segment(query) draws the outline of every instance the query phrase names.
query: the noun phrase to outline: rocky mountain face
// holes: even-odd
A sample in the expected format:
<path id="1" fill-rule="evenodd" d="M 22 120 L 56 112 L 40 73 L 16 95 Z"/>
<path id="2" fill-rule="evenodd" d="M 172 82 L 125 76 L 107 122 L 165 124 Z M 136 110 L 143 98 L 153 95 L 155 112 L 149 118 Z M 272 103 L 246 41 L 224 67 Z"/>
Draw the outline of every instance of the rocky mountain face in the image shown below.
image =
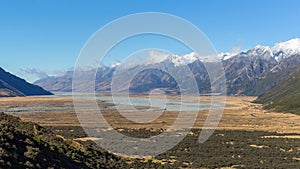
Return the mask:
<path id="1" fill-rule="evenodd" d="M 231 62 L 231 60 L 235 60 L 231 65 L 244 65 L 239 68 L 230 70 L 225 66 L 229 94 L 236 94 L 253 95 L 258 96 L 273 88 L 286 78 L 293 73 L 297 71 L 300 64 L 300 39 L 293 39 L 285 42 L 279 43 L 272 47 L 264 46 L 258 46 L 246 52 L 243 52 L 238 55 L 234 56 L 229 59 L 224 61 L 226 66 L 226 62 Z M 237 75 L 233 75 L 233 78 L 242 79 L 239 84 L 234 83 L 235 80 L 231 81 L 230 78 L 234 71 L 242 71 Z M 242 59 L 245 55 L 248 60 L 245 65 L 239 63 Z"/>
<path id="2" fill-rule="evenodd" d="M 33 85 L 20 78 L 5 71 L 4 69 L 0 68 L 0 97 L 11 96 L 23 96 L 42 95 L 50 95 L 53 94 L 36 85 Z"/>
<path id="3" fill-rule="evenodd" d="M 209 57 L 204 57 L 194 53 L 180 56 L 176 55 L 159 55 L 159 61 L 146 64 L 144 63 L 122 68 L 122 64 L 118 66 L 110 67 L 102 67 L 98 69 L 95 80 L 95 92 L 109 92 L 113 88 L 119 91 L 123 91 L 128 90 L 134 93 L 147 93 L 158 88 L 168 93 L 173 93 L 177 94 L 183 91 L 190 89 L 194 82 L 198 85 L 198 90 L 202 93 L 210 93 L 211 83 L 219 79 L 210 79 L 205 66 L 209 66 L 214 67 L 219 66 L 213 61 L 209 60 Z M 227 94 L 232 95 L 260 95 L 277 85 L 288 76 L 298 70 L 300 63 L 300 39 L 293 39 L 285 42 L 279 43 L 272 47 L 264 46 L 257 46 L 250 50 L 234 54 L 219 54 L 225 70 L 227 90 Z M 50 91 L 57 91 L 68 92 L 72 91 L 72 80 L 73 72 L 69 71 L 61 75 L 38 80 L 35 84 L 39 85 Z M 83 83 L 82 88 L 88 84 L 93 86 L 93 82 L 86 80 L 88 76 L 95 76 L 89 71 L 83 71 L 82 75 Z"/>
<path id="4" fill-rule="evenodd" d="M 257 77 L 256 77 L 245 82 L 245 89 L 244 94 L 249 95 L 254 95 L 258 96 L 263 94 L 267 91 L 271 89 L 276 86 L 283 81 L 290 75 L 299 70 L 300 66 L 300 60 L 299 62 L 300 55 L 295 55 L 285 60 L 280 62 L 275 66 L 266 72 Z M 292 63 L 290 65 L 289 61 L 290 62 Z"/>
<path id="5" fill-rule="evenodd" d="M 266 47 L 262 47 L 258 46 L 246 52 L 242 52 L 239 54 L 227 60 L 223 60 L 224 68 L 226 73 L 227 85 L 229 94 L 246 94 L 245 92 L 250 89 L 255 88 L 255 85 L 249 85 L 249 81 L 251 83 L 256 78 L 267 72 L 277 64 L 277 62 L 274 58 L 270 56 L 271 51 Z"/>

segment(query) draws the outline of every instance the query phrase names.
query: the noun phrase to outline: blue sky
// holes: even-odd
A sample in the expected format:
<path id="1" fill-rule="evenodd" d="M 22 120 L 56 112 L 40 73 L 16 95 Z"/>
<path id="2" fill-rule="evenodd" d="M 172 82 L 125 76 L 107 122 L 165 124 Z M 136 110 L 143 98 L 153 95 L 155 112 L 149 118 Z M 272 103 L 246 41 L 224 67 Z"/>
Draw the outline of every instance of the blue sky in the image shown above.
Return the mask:
<path id="1" fill-rule="evenodd" d="M 153 0 L 149 1 L 143 0 L 109 0 L 87 1 L 79 0 L 75 1 L 69 0 L 30 0 L 26 1 L 18 0 L 2 0 L 0 3 L 0 49 L 1 67 L 30 81 L 34 81 L 38 77 L 21 72 L 29 67 L 33 71 L 45 71 L 49 74 L 54 74 L 60 71 L 73 67 L 80 50 L 87 40 L 93 33 L 106 24 L 120 17 L 131 14 L 142 12 L 161 12 L 173 14 L 183 18 L 191 22 L 204 32 L 211 41 L 218 52 L 225 52 L 229 51 L 234 47 L 238 47 L 242 49 L 248 49 L 258 44 L 265 45 L 272 45 L 275 43 L 288 40 L 293 38 L 300 37 L 300 1 L 296 0 L 242 0 L 212 0 L 208 1 L 190 0 Z M 178 47 L 175 43 L 167 46 L 173 48 L 173 52 L 180 54 L 185 52 L 185 49 Z M 117 53 L 121 55 L 126 53 L 126 48 L 121 48 Z M 134 42 L 129 48 L 135 49 Z"/>

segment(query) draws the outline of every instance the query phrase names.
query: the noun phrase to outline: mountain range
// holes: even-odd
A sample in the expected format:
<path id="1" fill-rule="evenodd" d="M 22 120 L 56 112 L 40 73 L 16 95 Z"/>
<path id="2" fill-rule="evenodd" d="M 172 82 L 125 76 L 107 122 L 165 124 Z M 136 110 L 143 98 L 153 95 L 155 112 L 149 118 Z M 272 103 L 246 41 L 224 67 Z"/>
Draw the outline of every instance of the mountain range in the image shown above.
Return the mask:
<path id="1" fill-rule="evenodd" d="M 52 93 L 47 91 L 40 87 L 36 85 L 31 84 L 20 78 L 10 73 L 5 71 L 4 69 L 0 68 L 0 97 L 4 97 L 21 96 L 43 95 L 52 95 Z"/>
<path id="2" fill-rule="evenodd" d="M 100 93 L 105 92 L 110 92 L 113 79 L 119 79 L 115 87 L 120 91 L 128 90 L 133 93 L 148 93 L 155 89 L 159 88 L 167 93 L 179 94 L 181 89 L 186 90 L 192 85 L 191 78 L 195 79 L 200 93 L 210 93 L 211 84 L 210 80 L 214 81 L 218 79 L 209 79 L 205 66 L 215 67 L 218 64 L 206 57 L 201 56 L 194 52 L 189 54 L 184 55 L 162 54 L 157 52 L 152 57 L 150 62 L 139 63 L 128 66 L 122 66 L 123 63 L 112 66 L 103 66 L 98 69 L 95 80 L 95 91 Z M 218 55 L 222 62 L 226 77 L 227 95 L 244 95 L 259 96 L 276 86 L 290 75 L 299 70 L 300 58 L 300 38 L 296 38 L 285 42 L 278 43 L 271 47 L 258 45 L 249 50 L 233 54 L 227 53 L 222 53 Z M 72 86 L 73 70 L 69 70 L 59 75 L 45 78 L 38 80 L 34 84 L 41 86 L 47 90 L 58 92 L 72 92 Z M 93 86 L 94 82 L 84 80 L 89 76 L 93 76 L 93 70 L 82 70 L 82 86 L 78 87 L 84 88 L 87 84 Z M 184 83 L 184 86 L 179 86 L 179 83 Z M 187 65 L 190 71 L 186 71 Z M 176 79 L 172 76 L 176 74 Z"/>

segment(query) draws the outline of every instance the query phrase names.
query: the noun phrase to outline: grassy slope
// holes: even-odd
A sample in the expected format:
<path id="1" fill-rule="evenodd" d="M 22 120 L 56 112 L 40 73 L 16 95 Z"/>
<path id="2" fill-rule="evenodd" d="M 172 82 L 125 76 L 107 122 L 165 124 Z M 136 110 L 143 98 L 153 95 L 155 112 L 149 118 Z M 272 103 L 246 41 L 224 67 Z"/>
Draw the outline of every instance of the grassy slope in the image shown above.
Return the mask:
<path id="1" fill-rule="evenodd" d="M 266 109 L 270 109 L 281 112 L 289 112 L 294 113 L 300 115 L 300 71 L 298 71 L 293 74 L 283 81 L 278 85 L 264 94 L 258 97 L 257 101 L 255 102 L 264 104 L 264 108 Z"/>

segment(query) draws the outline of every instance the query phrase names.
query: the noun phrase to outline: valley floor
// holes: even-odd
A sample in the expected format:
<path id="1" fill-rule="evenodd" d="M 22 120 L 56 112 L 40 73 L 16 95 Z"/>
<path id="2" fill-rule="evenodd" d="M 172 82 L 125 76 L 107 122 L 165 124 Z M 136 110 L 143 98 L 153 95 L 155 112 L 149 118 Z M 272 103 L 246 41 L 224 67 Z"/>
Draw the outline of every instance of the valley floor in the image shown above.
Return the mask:
<path id="1" fill-rule="evenodd" d="M 262 109 L 262 105 L 251 103 L 255 98 L 253 97 L 226 97 L 226 106 L 223 113 L 222 118 L 217 129 L 220 130 L 235 130 L 258 131 L 262 131 L 282 133 L 291 133 L 300 134 L 300 116 L 288 113 L 284 113 L 270 112 Z M 73 108 L 72 99 L 68 98 L 60 98 L 19 97 L 15 98 L 0 98 L 0 111 L 15 115 L 26 121 L 32 121 L 44 126 L 80 126 L 76 114 Z M 178 112 L 165 111 L 159 118 L 150 123 L 131 123 L 127 120 L 121 117 L 116 110 L 105 110 L 101 112 L 113 128 L 145 128 L 149 129 L 151 128 L 158 129 L 162 128 L 167 129 L 173 122 L 177 118 Z M 208 111 L 199 111 L 197 119 L 193 128 L 202 128 L 208 113 Z M 111 106 L 107 103 L 103 102 L 99 102 L 99 106 Z M 209 101 L 209 97 L 201 97 L 201 101 Z"/>

